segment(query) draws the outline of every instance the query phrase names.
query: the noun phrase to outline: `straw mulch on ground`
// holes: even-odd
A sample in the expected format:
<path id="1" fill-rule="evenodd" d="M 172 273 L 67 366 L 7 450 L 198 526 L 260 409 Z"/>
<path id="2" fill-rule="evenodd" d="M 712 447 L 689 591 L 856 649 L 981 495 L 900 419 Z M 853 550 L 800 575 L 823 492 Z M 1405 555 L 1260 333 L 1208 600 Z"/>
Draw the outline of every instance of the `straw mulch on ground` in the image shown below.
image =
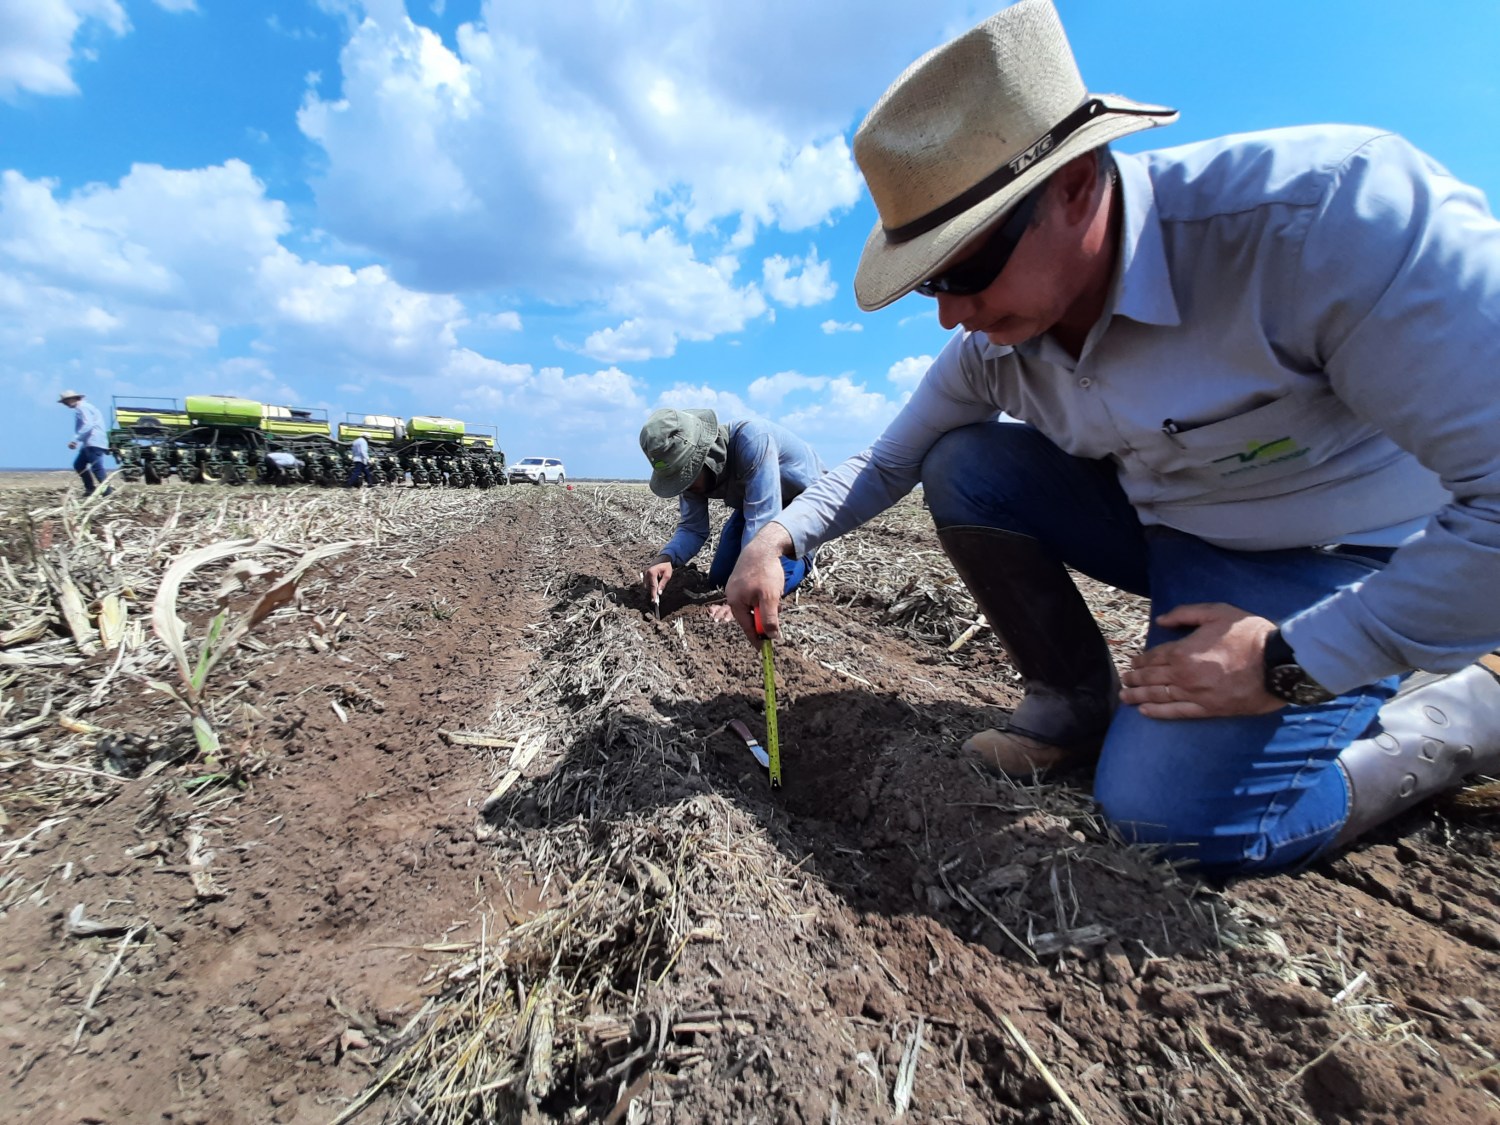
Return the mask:
<path id="1" fill-rule="evenodd" d="M 86 505 L 53 491 L 0 495 L 0 803 L 8 819 L 0 839 L 0 1028 L 16 1105 L 37 1120 L 310 1121 L 1473 1121 L 1494 1114 L 1500 1089 L 1500 899 L 1489 827 L 1453 806 L 1422 810 L 1353 852 L 1308 872 L 1217 888 L 1115 840 L 1094 812 L 1086 773 L 1043 785 L 1002 784 L 977 772 L 957 744 L 1016 702 L 1015 674 L 945 563 L 916 500 L 821 552 L 817 576 L 789 603 L 776 656 L 785 787 L 777 792 L 728 725 L 736 717 L 763 734 L 758 656 L 733 627 L 710 623 L 701 571 L 679 571 L 657 617 L 638 589 L 640 566 L 672 532 L 674 508 L 629 485 L 468 493 L 130 489 Z M 1122 663 L 1144 635 L 1139 601 L 1087 583 L 1084 589 Z"/>

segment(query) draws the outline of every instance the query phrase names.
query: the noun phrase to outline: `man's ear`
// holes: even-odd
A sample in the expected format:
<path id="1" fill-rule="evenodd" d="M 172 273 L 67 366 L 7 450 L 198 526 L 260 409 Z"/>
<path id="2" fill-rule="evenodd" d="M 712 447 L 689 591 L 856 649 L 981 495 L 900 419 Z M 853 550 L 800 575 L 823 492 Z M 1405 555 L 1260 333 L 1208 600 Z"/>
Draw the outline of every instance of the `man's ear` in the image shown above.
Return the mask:
<path id="1" fill-rule="evenodd" d="M 1088 152 L 1072 159 L 1052 176 L 1051 192 L 1054 206 L 1062 209 L 1066 222 L 1070 225 L 1077 225 L 1087 220 L 1092 214 L 1098 180 L 1102 174 L 1096 153 Z"/>

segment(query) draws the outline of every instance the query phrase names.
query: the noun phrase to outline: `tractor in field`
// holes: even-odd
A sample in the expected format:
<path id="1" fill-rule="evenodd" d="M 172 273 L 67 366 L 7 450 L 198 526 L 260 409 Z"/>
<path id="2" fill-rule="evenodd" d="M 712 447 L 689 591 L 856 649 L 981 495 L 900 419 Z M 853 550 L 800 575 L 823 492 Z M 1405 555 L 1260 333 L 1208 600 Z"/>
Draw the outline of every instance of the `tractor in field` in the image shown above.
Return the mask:
<path id="1" fill-rule="evenodd" d="M 173 475 L 189 483 L 245 484 L 259 480 L 266 454 L 281 447 L 293 452 L 304 465 L 304 479 L 335 483 L 339 463 L 325 412 L 307 408 L 265 405 L 255 401 L 231 396 L 188 396 L 183 402 L 173 399 L 115 398 L 110 445 L 126 479 L 158 483 Z"/>
<path id="2" fill-rule="evenodd" d="M 110 445 L 125 479 L 159 483 L 174 475 L 187 483 L 254 483 L 341 485 L 349 478 L 352 461 L 348 445 L 361 436 L 369 443 L 372 474 L 376 483 L 485 488 L 505 482 L 505 463 L 492 427 L 476 427 L 457 420 L 432 416 L 347 415 L 335 437 L 326 410 L 267 404 L 239 397 L 208 395 L 177 399 L 115 397 Z"/>
<path id="3" fill-rule="evenodd" d="M 493 427 L 477 427 L 458 420 L 434 416 L 415 416 L 405 419 L 385 415 L 348 415 L 338 429 L 339 443 L 350 443 L 361 435 L 369 442 L 371 470 L 377 483 L 397 483 L 409 479 L 414 486 L 487 488 L 505 482 L 505 459 L 497 444 Z"/>

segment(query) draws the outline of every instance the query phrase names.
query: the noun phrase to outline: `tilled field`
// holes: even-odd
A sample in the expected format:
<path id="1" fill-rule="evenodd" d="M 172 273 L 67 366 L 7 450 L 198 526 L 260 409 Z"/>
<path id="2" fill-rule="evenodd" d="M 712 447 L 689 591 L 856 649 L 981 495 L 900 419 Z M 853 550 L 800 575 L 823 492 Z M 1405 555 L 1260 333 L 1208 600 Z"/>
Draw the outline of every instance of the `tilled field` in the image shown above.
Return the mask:
<path id="1" fill-rule="evenodd" d="M 53 488 L 6 492 L 0 550 L 0 1027 L 8 1121 L 644 1121 L 1433 1122 L 1494 1120 L 1500 1110 L 1500 869 L 1491 822 L 1457 804 L 1422 809 L 1351 853 L 1303 873 L 1214 888 L 1113 841 L 1094 815 L 1083 776 L 1061 785 L 1011 786 L 980 775 L 957 754 L 959 741 L 1014 701 L 1012 672 L 987 632 L 949 652 L 974 615 L 914 502 L 823 551 L 818 580 L 789 606 L 777 658 L 785 788 L 774 792 L 728 722 L 762 731 L 759 660 L 734 627 L 710 622 L 698 573 L 678 574 L 657 618 L 637 588 L 640 565 L 670 533 L 674 508 L 629 485 L 469 494 L 131 489 L 82 509 Z M 268 610 L 204 682 L 196 712 L 221 743 L 212 753 L 194 740 L 172 656 L 144 621 L 171 562 L 193 547 L 239 538 L 248 545 L 185 578 L 175 611 L 187 624 L 188 676 L 220 603 L 235 621 Z M 267 539 L 298 550 L 355 541 L 308 571 L 282 605 L 263 600 L 298 554 L 244 554 Z M 1094 588 L 1088 593 L 1123 661 L 1140 637 L 1140 606 Z M 242 555 L 271 569 L 237 568 L 240 590 L 217 585 Z"/>

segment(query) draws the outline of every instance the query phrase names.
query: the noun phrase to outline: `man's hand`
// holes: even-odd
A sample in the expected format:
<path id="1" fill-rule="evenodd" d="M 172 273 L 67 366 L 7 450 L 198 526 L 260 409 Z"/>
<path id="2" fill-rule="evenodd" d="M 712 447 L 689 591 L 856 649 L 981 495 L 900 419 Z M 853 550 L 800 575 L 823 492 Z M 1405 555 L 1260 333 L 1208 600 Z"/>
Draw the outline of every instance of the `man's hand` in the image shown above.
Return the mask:
<path id="1" fill-rule="evenodd" d="M 754 648 L 760 649 L 760 636 L 755 629 L 754 612 L 758 607 L 765 636 L 779 641 L 779 605 L 786 576 L 779 559 L 790 556 L 793 546 L 790 534 L 780 524 L 773 522 L 762 529 L 742 552 L 726 587 L 726 599 L 729 608 Z"/>
<path id="2" fill-rule="evenodd" d="M 1286 705 L 1264 689 L 1264 649 L 1266 638 L 1276 629 L 1276 623 L 1223 603 L 1196 603 L 1177 607 L 1156 619 L 1164 627 L 1193 629 L 1192 633 L 1181 639 L 1163 643 L 1138 654 L 1123 677 L 1122 703 L 1138 706 L 1141 714 L 1154 719 L 1182 719 L 1267 714 Z"/>
<path id="3" fill-rule="evenodd" d="M 673 573 L 673 563 L 664 556 L 657 556 L 643 572 L 643 584 L 648 598 L 654 602 L 658 600 L 662 591 L 668 583 Z"/>

